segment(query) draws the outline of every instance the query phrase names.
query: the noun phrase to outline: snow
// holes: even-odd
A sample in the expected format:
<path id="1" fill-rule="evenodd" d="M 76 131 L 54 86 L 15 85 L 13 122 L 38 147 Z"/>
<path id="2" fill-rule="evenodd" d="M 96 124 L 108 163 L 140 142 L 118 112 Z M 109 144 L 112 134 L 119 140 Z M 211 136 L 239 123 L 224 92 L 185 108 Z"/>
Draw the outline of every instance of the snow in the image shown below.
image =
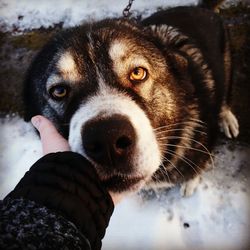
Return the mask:
<path id="1" fill-rule="evenodd" d="M 30 167 L 42 154 L 41 144 L 40 143 L 38 137 L 34 132 L 32 125 L 23 121 L 23 120 L 18 117 L 8 117 L 4 119 L 0 119 L 0 199 L 4 197 L 8 192 L 12 190 L 24 174 Z"/>
<path id="2" fill-rule="evenodd" d="M 113 216 L 104 241 L 104 249 L 120 249 L 136 249 L 194 249 L 205 250 L 216 249 L 220 250 L 241 249 L 246 246 L 249 238 L 249 219 L 250 214 L 249 199 L 249 174 L 247 171 L 250 151 L 250 147 L 237 145 L 232 152 L 231 148 L 233 144 L 228 142 L 223 142 L 215 149 L 215 169 L 206 173 L 203 178 L 202 182 L 193 196 L 186 198 L 181 197 L 179 186 L 171 189 L 152 190 L 148 192 L 143 191 L 124 200 L 117 208 Z M 184 227 L 184 223 L 188 223 L 189 227 Z"/>
<path id="3" fill-rule="evenodd" d="M 188 198 L 181 197 L 179 187 L 175 187 L 171 189 L 165 189 L 142 191 L 125 198 L 121 203 L 117 205 L 103 242 L 103 250 L 121 249 L 123 250 L 130 249 L 159 250 L 164 249 L 177 250 L 188 250 L 192 249 L 207 250 L 215 249 L 222 250 L 230 250 L 243 249 L 247 244 L 250 230 L 249 181 L 249 171 L 250 149 L 248 145 L 241 145 L 234 141 L 221 140 L 214 152 L 215 156 L 215 169 L 205 173 L 202 181 L 194 195 Z M 44 0 L 38 1 L 18 0 L 0 0 L 0 26 L 2 30 L 11 31 L 15 30 L 22 31 L 29 29 L 44 27 L 46 28 L 62 22 L 64 27 L 70 27 L 85 21 L 96 20 L 106 17 L 115 17 L 120 16 L 128 1 L 110 1 L 56 0 L 52 1 Z M 10 192 L 28 169 L 42 154 L 40 141 L 31 124 L 25 122 L 19 117 L 14 115 L 0 119 L 0 199 Z M 160 0 L 149 1 L 143 0 L 136 0 L 133 5 L 132 10 L 145 16 L 155 11 L 158 7 L 197 4 L 198 0 L 170 0 L 166 1 Z"/>
<path id="4" fill-rule="evenodd" d="M 234 142 L 222 140 L 214 151 L 215 169 L 205 173 L 202 181 L 194 195 L 187 198 L 181 197 L 179 186 L 171 189 L 148 190 L 133 194 L 125 198 L 118 204 L 112 217 L 103 242 L 103 250 L 122 249 L 132 249 L 156 250 L 172 249 L 187 250 L 191 249 L 208 250 L 213 249 L 224 250 L 237 250 L 246 245 L 249 235 L 250 223 L 249 189 L 248 185 L 249 181 L 248 163 L 250 159 L 250 146 L 241 145 Z M 28 169 L 42 154 L 40 141 L 31 124 L 25 122 L 17 116 L 0 119 L 0 199 L 10 192 Z M 188 224 L 185 228 L 184 223 Z"/>
<path id="5" fill-rule="evenodd" d="M 55 0 L 51 1 L 45 0 L 31 2 L 30 0 L 0 0 L 0 27 L 6 31 L 11 31 L 14 29 L 19 31 L 23 31 L 29 29 L 34 29 L 42 27 L 48 28 L 56 24 L 63 23 L 63 27 L 69 27 L 77 25 L 85 21 L 98 20 L 107 17 L 118 17 L 122 15 L 122 12 L 128 3 L 128 0 L 122 0 L 118 1 L 114 0 L 109 1 L 99 0 L 86 1 L 82 0 Z M 160 0 L 149 1 L 145 0 L 136 0 L 133 4 L 131 11 L 133 11 L 142 13 L 144 17 L 154 12 L 159 7 L 170 7 L 181 5 L 196 5 L 199 0 L 170 0 L 166 1 Z"/>

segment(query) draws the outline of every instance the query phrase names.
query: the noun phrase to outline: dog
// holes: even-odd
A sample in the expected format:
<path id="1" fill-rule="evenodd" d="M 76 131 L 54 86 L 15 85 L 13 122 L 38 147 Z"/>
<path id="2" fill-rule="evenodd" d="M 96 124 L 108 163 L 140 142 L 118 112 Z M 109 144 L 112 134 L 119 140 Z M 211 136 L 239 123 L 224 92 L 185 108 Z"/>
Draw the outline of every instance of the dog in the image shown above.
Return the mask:
<path id="1" fill-rule="evenodd" d="M 191 195 L 199 182 L 200 175 L 207 167 L 207 163 L 213 160 L 210 153 L 216 140 L 219 128 L 222 128 L 228 137 L 237 137 L 240 129 L 236 118 L 230 109 L 230 93 L 232 76 L 231 67 L 230 48 L 227 33 L 219 16 L 208 10 L 192 7 L 179 7 L 158 12 L 140 22 L 124 18 L 108 19 L 64 30 L 51 39 L 37 55 L 29 68 L 24 87 L 24 99 L 26 110 L 25 120 L 29 121 L 32 116 L 40 114 L 50 119 L 62 135 L 68 140 L 72 150 L 81 154 L 93 164 L 103 184 L 112 192 L 120 193 L 134 191 L 144 187 L 181 184 L 182 195 Z"/>

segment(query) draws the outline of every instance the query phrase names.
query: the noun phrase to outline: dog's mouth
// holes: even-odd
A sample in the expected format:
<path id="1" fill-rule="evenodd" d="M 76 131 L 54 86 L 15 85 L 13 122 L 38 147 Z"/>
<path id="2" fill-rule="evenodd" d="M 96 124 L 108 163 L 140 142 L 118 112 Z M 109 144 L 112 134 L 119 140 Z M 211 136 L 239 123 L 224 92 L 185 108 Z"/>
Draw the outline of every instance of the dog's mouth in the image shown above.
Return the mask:
<path id="1" fill-rule="evenodd" d="M 119 192 L 136 190 L 139 189 L 142 183 L 145 179 L 143 176 L 135 176 L 117 175 L 113 175 L 113 176 L 106 178 L 103 180 L 102 181 L 103 185 L 109 190 L 115 192 Z"/>

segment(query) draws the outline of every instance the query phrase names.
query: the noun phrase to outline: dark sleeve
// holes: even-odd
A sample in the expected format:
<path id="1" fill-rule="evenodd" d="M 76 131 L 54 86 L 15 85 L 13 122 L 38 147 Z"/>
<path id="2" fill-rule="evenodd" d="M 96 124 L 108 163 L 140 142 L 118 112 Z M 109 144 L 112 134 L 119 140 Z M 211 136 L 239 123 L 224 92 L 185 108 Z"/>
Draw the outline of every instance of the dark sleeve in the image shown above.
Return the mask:
<path id="1" fill-rule="evenodd" d="M 32 233 L 32 239 L 33 245 L 39 249 L 88 249 L 88 243 L 92 249 L 101 249 L 101 240 L 103 237 L 114 207 L 111 198 L 108 193 L 102 186 L 93 167 L 86 159 L 77 153 L 68 152 L 48 154 L 35 163 L 22 179 L 11 193 L 4 199 L 2 207 L 0 222 L 0 243 L 7 239 L 1 235 L 7 235 L 17 241 L 19 234 L 9 234 L 10 227 L 8 224 L 20 217 L 18 210 L 12 214 L 6 213 L 13 205 L 18 207 L 22 210 L 20 206 L 24 209 L 28 209 L 27 218 L 17 223 L 18 230 L 22 232 L 26 228 L 26 224 L 37 229 L 38 234 Z M 70 242 L 68 240 L 69 234 L 61 229 L 67 229 L 61 225 L 62 222 L 70 225 L 68 229 L 75 229 L 76 241 L 72 240 L 65 248 L 58 245 L 52 248 L 50 242 L 47 246 L 48 240 L 41 242 L 41 239 L 49 232 L 51 242 L 54 236 L 55 238 L 54 244 L 58 244 L 63 241 Z M 26 234 L 19 243 L 25 245 L 20 249 L 28 249 L 29 241 L 27 237 L 31 236 Z M 37 221 L 44 225 L 49 225 L 46 230 L 42 230 L 38 229 Z M 39 212 L 33 213 L 30 201 L 37 208 Z M 45 248 L 39 248 L 39 244 L 46 244 Z M 78 242 L 78 247 L 70 244 L 73 242 Z M 47 217 L 53 215 L 54 220 Z M 60 234 L 61 240 L 56 239 Z M 47 209 L 45 213 L 39 213 Z"/>
<path id="2" fill-rule="evenodd" d="M 13 199 L 9 198 L 2 201 L 0 201 L 0 249 L 9 250 L 18 250 L 55 249 L 62 249 L 91 250 L 90 242 L 88 240 L 78 229 L 74 224 L 57 213 L 32 201 L 20 198 L 21 199 Z"/>

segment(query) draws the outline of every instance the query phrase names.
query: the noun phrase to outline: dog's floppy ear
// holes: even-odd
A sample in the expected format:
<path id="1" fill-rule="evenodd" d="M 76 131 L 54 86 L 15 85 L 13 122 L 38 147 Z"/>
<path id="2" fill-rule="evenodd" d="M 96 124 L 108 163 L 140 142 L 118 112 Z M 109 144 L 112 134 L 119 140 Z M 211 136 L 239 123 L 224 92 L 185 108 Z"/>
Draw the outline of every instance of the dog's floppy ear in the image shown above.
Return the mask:
<path id="1" fill-rule="evenodd" d="M 43 100 L 41 96 L 42 96 L 42 91 L 35 85 L 40 85 L 38 80 L 36 80 L 36 75 L 38 75 L 35 69 L 36 65 L 34 67 L 34 61 L 33 61 L 27 71 L 26 74 L 23 84 L 22 94 L 24 107 L 24 121 L 29 122 L 33 116 L 40 114 L 41 114 L 39 107 L 39 105 L 42 105 Z"/>
<path id="2" fill-rule="evenodd" d="M 35 115 L 42 114 L 42 111 L 45 109 L 46 101 L 44 98 L 44 94 L 46 90 L 46 80 L 49 74 L 51 65 L 54 57 L 60 48 L 61 44 L 60 43 L 61 40 L 59 35 L 52 37 L 36 55 L 33 59 L 26 73 L 25 79 L 23 85 L 23 92 L 24 114 L 24 120 L 29 121 Z"/>
<path id="3" fill-rule="evenodd" d="M 32 97 L 31 90 L 32 87 L 29 82 L 30 79 L 29 74 L 31 73 L 27 72 L 26 73 L 26 77 L 23 83 L 22 95 L 23 99 L 24 107 L 24 120 L 28 123 L 35 114 L 35 106 L 34 108 L 35 103 L 32 101 Z"/>
<path id="4" fill-rule="evenodd" d="M 176 73 L 181 73 L 186 75 L 188 70 L 188 59 L 181 53 L 176 52 L 178 51 L 173 51 L 168 54 L 168 58 L 170 58 L 172 63 L 172 68 L 173 68 L 178 72 Z"/>
<path id="5" fill-rule="evenodd" d="M 147 26 L 145 32 L 147 32 L 151 40 L 159 49 L 165 58 L 166 62 L 168 66 L 168 69 L 176 79 L 183 87 L 183 88 L 187 89 L 190 94 L 194 93 L 195 89 L 194 89 L 192 84 L 190 84 L 192 80 L 191 77 L 190 71 L 195 70 L 192 61 L 186 51 L 189 48 L 192 54 L 193 43 L 188 37 L 184 35 L 177 29 L 167 25 L 150 25 L 152 26 Z"/>
<path id="6" fill-rule="evenodd" d="M 176 68 L 183 72 L 187 71 L 188 65 L 188 60 L 187 58 L 181 50 L 181 47 L 188 43 L 189 39 L 188 37 L 182 34 L 178 31 L 178 29 L 172 27 L 165 24 L 161 24 L 163 25 L 155 25 L 145 26 L 144 31 L 153 39 L 156 44 L 168 59 L 170 59 Z"/>

